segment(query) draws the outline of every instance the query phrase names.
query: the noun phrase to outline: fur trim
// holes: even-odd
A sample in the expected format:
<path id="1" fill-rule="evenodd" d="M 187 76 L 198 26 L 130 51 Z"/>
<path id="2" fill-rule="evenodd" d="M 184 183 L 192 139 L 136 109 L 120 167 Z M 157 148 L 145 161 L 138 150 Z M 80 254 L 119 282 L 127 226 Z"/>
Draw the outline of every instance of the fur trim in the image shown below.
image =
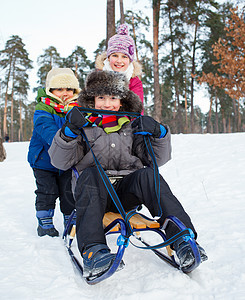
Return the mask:
<path id="1" fill-rule="evenodd" d="M 129 90 L 128 86 L 128 82 L 125 76 L 117 72 L 105 71 L 97 70 L 93 70 L 87 77 L 85 84 L 85 88 L 81 92 L 78 99 L 78 104 L 83 107 L 90 108 L 94 108 L 94 97 L 104 95 L 112 95 L 120 98 L 122 106 L 121 105 L 120 111 L 137 112 L 141 113 L 143 106 L 141 101 L 139 97 L 133 92 Z"/>
<path id="2" fill-rule="evenodd" d="M 95 67 L 100 70 L 102 70 L 104 65 L 104 61 L 107 57 L 107 53 L 106 52 L 102 52 L 104 53 L 98 55 L 96 58 L 95 63 Z M 141 80 L 142 72 L 142 67 L 140 63 L 136 61 L 133 61 L 134 70 L 132 76 L 132 78 L 138 76 Z"/>
<path id="3" fill-rule="evenodd" d="M 74 95 L 68 102 L 69 103 L 75 99 L 77 99 L 80 91 L 78 79 L 75 76 L 72 70 L 68 68 L 52 68 L 48 73 L 46 79 L 46 94 L 57 100 L 61 103 L 64 104 L 62 100 L 49 91 L 51 90 L 50 89 L 66 88 L 70 88 L 75 90 Z"/>

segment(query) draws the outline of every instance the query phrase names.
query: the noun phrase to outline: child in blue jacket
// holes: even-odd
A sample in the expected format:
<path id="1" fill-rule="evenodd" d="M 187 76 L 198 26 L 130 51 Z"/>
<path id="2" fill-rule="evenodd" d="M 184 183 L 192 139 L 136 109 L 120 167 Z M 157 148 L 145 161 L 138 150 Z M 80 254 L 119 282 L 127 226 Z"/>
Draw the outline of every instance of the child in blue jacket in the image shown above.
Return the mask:
<path id="1" fill-rule="evenodd" d="M 74 199 L 71 190 L 71 170 L 62 171 L 51 165 L 48 150 L 57 131 L 64 125 L 66 113 L 72 108 L 77 105 L 76 101 L 80 92 L 79 83 L 72 70 L 68 68 L 54 68 L 47 73 L 46 84 L 46 88 L 39 89 L 37 99 L 38 103 L 36 106 L 33 120 L 34 126 L 33 134 L 30 142 L 28 156 L 28 161 L 33 170 L 36 181 L 36 200 L 35 204 L 36 210 L 36 216 L 38 220 L 38 225 L 37 232 L 39 236 L 49 235 L 53 237 L 59 235 L 53 224 L 53 219 L 56 200 L 59 196 L 60 204 L 60 209 L 64 216 L 64 222 L 66 223 L 70 214 L 74 208 Z"/>

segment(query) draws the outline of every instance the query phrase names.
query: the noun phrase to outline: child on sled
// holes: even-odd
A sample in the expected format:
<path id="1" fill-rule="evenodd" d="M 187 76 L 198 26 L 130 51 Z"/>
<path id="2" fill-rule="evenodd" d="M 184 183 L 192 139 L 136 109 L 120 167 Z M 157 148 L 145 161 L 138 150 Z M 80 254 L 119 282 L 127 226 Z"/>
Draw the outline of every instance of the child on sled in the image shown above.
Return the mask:
<path id="1" fill-rule="evenodd" d="M 79 250 L 83 258 L 84 268 L 84 276 L 89 277 L 107 271 L 115 257 L 108 247 L 105 238 L 102 219 L 106 211 L 117 211 L 117 210 L 104 185 L 97 169 L 90 149 L 80 134 L 83 129 L 95 155 L 109 177 L 121 177 L 113 185 L 126 212 L 144 203 L 153 217 L 158 215 L 159 206 L 156 199 L 153 170 L 150 166 L 151 160 L 144 146 L 143 135 L 149 134 L 158 165 L 162 167 L 171 157 L 170 130 L 168 126 L 160 124 L 150 117 L 142 116 L 134 120 L 124 116 L 111 116 L 90 114 L 85 117 L 77 108 L 73 108 L 67 116 L 67 121 L 55 136 L 49 151 L 52 164 L 61 169 L 66 170 L 74 165 L 79 173 L 77 182 L 74 177 L 72 184 L 74 192 L 77 217 L 77 240 Z M 124 75 L 116 72 L 100 71 L 92 71 L 88 76 L 84 88 L 78 97 L 78 103 L 83 107 L 114 111 L 141 112 L 142 104 L 137 95 L 128 89 L 128 84 Z M 189 217 L 177 199 L 172 193 L 166 181 L 160 175 L 160 203 L 162 214 L 158 222 L 162 225 L 167 216 L 174 215 L 197 235 L 196 231 Z M 193 264 L 194 258 L 190 245 L 181 238 L 172 245 L 178 257 L 182 267 Z M 180 231 L 173 224 L 169 223 L 165 231 L 168 239 Z M 202 261 L 207 259 L 204 249 L 198 245 Z"/>

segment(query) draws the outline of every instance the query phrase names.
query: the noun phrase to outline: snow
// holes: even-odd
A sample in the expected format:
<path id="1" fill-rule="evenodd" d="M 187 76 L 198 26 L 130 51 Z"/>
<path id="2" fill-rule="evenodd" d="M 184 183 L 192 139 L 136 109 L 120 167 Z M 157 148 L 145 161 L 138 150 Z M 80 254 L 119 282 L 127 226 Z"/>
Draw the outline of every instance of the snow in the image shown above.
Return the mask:
<path id="1" fill-rule="evenodd" d="M 0 247 L 0 299 L 62 299 L 124 299 L 130 300 L 163 299 L 245 299 L 245 234 L 245 224 L 244 220 L 245 210 L 245 157 L 244 153 L 245 145 L 245 133 L 233 133 L 235 134 L 177 135 L 172 135 L 173 153 L 173 159 L 159 170 L 166 180 L 174 193 L 190 215 L 199 235 L 198 241 L 204 247 L 210 259 L 201 265 L 189 275 L 173 268 L 162 261 L 150 251 L 137 249 L 131 245 L 127 248 L 124 256 L 125 268 L 108 279 L 94 286 L 87 285 L 74 270 L 61 238 L 38 237 L 36 231 L 37 224 L 34 205 L 35 199 L 35 183 L 32 171 L 26 160 L 29 142 L 3 144 L 7 152 L 7 159 L 0 164 L 0 228 L 2 240 Z M 62 233 L 63 227 L 63 219 L 57 203 L 54 220 L 56 228 Z M 114 250 L 116 237 L 110 236 L 109 243 Z M 147 239 L 155 238 L 148 234 Z M 75 241 L 72 249 L 76 249 Z"/>

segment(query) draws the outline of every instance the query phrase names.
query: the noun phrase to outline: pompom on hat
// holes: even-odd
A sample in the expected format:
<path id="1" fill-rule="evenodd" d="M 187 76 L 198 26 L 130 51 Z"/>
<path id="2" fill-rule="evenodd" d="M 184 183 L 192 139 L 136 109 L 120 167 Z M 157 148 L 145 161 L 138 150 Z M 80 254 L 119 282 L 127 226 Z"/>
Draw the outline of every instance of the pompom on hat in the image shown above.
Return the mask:
<path id="1" fill-rule="evenodd" d="M 46 94 L 58 100 L 61 100 L 49 91 L 51 90 L 49 89 L 69 88 L 74 89 L 74 97 L 72 97 L 72 99 L 76 99 L 77 98 L 80 91 L 79 84 L 79 82 L 74 73 L 70 68 L 52 68 L 48 73 L 46 79 Z"/>
<path id="2" fill-rule="evenodd" d="M 128 35 L 128 26 L 125 24 L 121 24 L 117 29 L 117 34 L 111 37 L 108 42 L 107 54 L 107 58 L 113 53 L 119 52 L 127 55 L 132 63 L 133 59 L 134 61 L 135 45 L 133 38 Z"/>

